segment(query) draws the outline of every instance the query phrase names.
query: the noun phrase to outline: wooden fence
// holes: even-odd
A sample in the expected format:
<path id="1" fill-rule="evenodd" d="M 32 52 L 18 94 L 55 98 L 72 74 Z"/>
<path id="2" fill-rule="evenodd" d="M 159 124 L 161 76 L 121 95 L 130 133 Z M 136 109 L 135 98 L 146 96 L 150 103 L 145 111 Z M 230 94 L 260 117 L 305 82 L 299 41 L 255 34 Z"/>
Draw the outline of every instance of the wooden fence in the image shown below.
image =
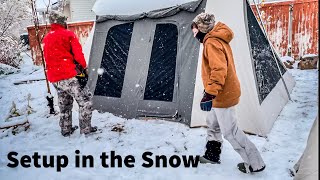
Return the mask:
<path id="1" fill-rule="evenodd" d="M 265 27 L 269 38 L 280 56 L 288 55 L 298 59 L 302 56 L 308 54 L 318 54 L 318 39 L 319 41 L 318 32 L 319 31 L 318 26 L 319 14 L 318 9 L 318 0 L 293 0 L 290 1 L 267 3 L 260 5 L 260 9 L 263 23 Z M 254 11 L 256 11 L 255 7 L 253 6 Z"/>

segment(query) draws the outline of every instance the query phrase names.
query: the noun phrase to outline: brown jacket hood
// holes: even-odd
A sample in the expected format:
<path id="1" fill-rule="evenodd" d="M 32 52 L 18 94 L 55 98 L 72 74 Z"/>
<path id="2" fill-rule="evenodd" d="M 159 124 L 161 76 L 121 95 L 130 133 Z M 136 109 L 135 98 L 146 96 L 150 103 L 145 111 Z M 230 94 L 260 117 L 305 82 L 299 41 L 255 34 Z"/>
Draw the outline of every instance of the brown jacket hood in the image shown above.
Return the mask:
<path id="1" fill-rule="evenodd" d="M 231 29 L 226 25 L 224 23 L 218 22 L 210 32 L 208 32 L 204 39 L 204 43 L 208 38 L 217 38 L 221 39 L 227 43 L 228 43 L 232 40 L 234 35 Z"/>

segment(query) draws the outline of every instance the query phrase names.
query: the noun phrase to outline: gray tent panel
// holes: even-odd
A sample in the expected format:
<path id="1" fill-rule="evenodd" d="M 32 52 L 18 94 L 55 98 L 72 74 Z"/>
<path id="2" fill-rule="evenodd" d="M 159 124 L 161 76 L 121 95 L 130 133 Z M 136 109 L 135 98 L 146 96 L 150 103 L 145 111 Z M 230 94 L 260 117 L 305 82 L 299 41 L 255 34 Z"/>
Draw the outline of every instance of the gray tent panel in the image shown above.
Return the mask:
<path id="1" fill-rule="evenodd" d="M 204 11 L 206 1 L 199 0 L 174 8 L 177 10 L 174 16 L 168 16 L 168 12 L 169 8 L 157 11 L 158 14 L 162 12 L 164 14 L 156 17 L 159 19 L 143 18 L 137 18 L 133 21 L 117 20 L 113 20 L 105 16 L 96 23 L 92 50 L 91 50 L 89 67 L 96 70 L 91 72 L 89 84 L 90 88 L 95 94 L 93 98 L 94 108 L 103 111 L 109 112 L 129 118 L 133 118 L 145 116 L 152 116 L 172 118 L 172 120 L 190 124 L 196 74 L 199 52 L 199 45 L 190 31 L 190 25 L 194 17 L 198 14 Z M 97 87 L 109 93 L 98 93 Z M 97 72 L 99 68 L 105 69 L 102 75 Z M 115 76 L 118 82 L 111 84 L 110 83 Z"/>

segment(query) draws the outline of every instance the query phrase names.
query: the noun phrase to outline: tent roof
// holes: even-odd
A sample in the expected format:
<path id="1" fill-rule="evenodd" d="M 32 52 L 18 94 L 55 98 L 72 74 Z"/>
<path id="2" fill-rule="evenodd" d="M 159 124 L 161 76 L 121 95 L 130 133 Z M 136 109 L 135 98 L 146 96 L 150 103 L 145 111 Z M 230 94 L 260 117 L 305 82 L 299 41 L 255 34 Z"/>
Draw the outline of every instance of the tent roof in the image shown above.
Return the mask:
<path id="1" fill-rule="evenodd" d="M 147 0 L 137 0 L 132 3 L 134 1 L 126 1 L 129 3 L 125 3 L 120 6 L 118 2 L 113 0 L 105 2 L 100 0 L 98 0 L 93 8 L 97 14 L 97 18 L 96 22 L 103 22 L 108 20 L 131 21 L 140 19 L 145 18 L 153 18 L 151 19 L 162 18 L 172 16 L 176 14 L 181 11 L 185 11 L 194 12 L 200 4 L 201 4 L 202 0 L 175 0 L 177 1 L 171 0 L 157 1 L 157 3 L 148 3 Z"/>
<path id="2" fill-rule="evenodd" d="M 112 15 L 134 15 L 143 13 L 147 13 L 151 11 L 167 8 L 181 5 L 187 3 L 196 1 L 198 0 L 163 0 L 159 1 L 141 0 L 107 0 L 109 1 L 103 0 L 97 0 L 92 9 L 96 14 L 97 16 Z"/>

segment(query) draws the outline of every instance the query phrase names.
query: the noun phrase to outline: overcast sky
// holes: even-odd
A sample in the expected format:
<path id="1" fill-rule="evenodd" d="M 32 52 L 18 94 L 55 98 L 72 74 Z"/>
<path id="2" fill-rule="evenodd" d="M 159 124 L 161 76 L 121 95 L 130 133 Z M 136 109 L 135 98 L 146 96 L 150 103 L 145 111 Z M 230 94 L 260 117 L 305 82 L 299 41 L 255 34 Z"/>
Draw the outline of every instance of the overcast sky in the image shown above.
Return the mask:
<path id="1" fill-rule="evenodd" d="M 49 2 L 49 0 L 36 0 L 36 5 L 38 9 L 42 8 L 46 8 Z M 57 2 L 57 0 L 50 0 L 50 2 L 51 4 L 55 2 Z"/>

